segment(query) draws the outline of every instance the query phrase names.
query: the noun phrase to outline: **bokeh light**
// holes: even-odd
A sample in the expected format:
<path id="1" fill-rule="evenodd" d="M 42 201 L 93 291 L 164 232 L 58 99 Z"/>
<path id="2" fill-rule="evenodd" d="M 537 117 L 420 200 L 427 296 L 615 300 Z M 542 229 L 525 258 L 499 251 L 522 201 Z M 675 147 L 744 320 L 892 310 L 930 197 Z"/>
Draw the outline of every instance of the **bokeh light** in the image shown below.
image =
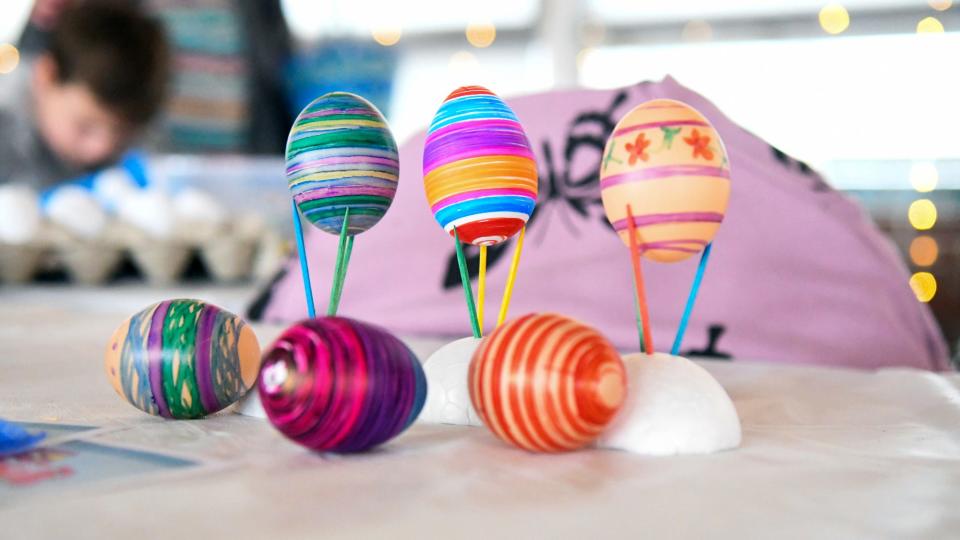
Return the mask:
<path id="1" fill-rule="evenodd" d="M 908 218 L 911 225 L 918 230 L 929 230 L 934 226 L 937 220 L 937 209 L 934 203 L 928 199 L 920 199 L 911 203 L 908 212 Z"/>
<path id="2" fill-rule="evenodd" d="M 919 34 L 940 34 L 944 32 L 944 26 L 936 17 L 927 17 L 918 22 L 916 30 Z"/>
<path id="3" fill-rule="evenodd" d="M 490 23 L 470 23 L 466 29 L 466 38 L 471 45 L 478 48 L 486 48 L 493 44 L 496 38 L 496 29 L 494 25 Z"/>
<path id="4" fill-rule="evenodd" d="M 12 72 L 18 66 L 20 59 L 20 55 L 18 49 L 14 46 L 8 43 L 0 44 L 0 74 L 6 74 Z"/>
<path id="5" fill-rule="evenodd" d="M 590 55 L 594 53 L 594 49 L 590 47 L 585 47 L 579 51 L 576 57 L 576 62 L 578 70 L 582 70 Z"/>
<path id="6" fill-rule="evenodd" d="M 712 40 L 713 36 L 713 30 L 710 24 L 703 20 L 691 20 L 684 25 L 681 36 L 683 41 L 688 42 L 704 42 Z"/>
<path id="7" fill-rule="evenodd" d="M 849 26 L 850 21 L 849 14 L 844 6 L 838 3 L 830 3 L 823 7 L 819 13 L 819 22 L 823 30 L 830 34 L 839 34 L 846 30 Z"/>
<path id="8" fill-rule="evenodd" d="M 584 24 L 581 29 L 581 41 L 585 47 L 595 47 L 603 43 L 606 35 L 606 28 L 602 22 L 592 21 Z"/>
<path id="9" fill-rule="evenodd" d="M 928 3 L 931 8 L 938 11 L 944 11 L 950 8 L 952 4 L 952 0 L 928 0 Z"/>
<path id="10" fill-rule="evenodd" d="M 913 239 L 909 247 L 909 255 L 912 262 L 915 266 L 922 267 L 932 266 L 937 260 L 939 253 L 939 247 L 937 241 L 933 238 L 926 235 L 922 235 Z"/>
<path id="11" fill-rule="evenodd" d="M 917 272 L 912 275 L 909 281 L 910 286 L 915 294 L 918 300 L 922 302 L 928 302 L 932 300 L 936 294 L 937 290 L 937 282 L 934 275 L 928 272 Z"/>
<path id="12" fill-rule="evenodd" d="M 918 163 L 914 163 L 911 168 L 909 177 L 912 186 L 917 192 L 924 193 L 930 192 L 936 189 L 939 179 L 939 175 L 937 167 L 933 163 L 927 162 L 922 162 Z"/>
<path id="13" fill-rule="evenodd" d="M 449 69 L 456 74 L 461 75 L 467 75 L 473 70 L 479 67 L 479 62 L 474 54 L 468 51 L 461 50 L 454 53 L 451 57 L 449 63 Z"/>
<path id="14" fill-rule="evenodd" d="M 402 30 L 400 26 L 396 25 L 390 26 L 383 26 L 375 28 L 372 31 L 373 39 L 379 44 L 383 46 L 392 46 L 397 44 L 400 40 L 402 36 Z"/>

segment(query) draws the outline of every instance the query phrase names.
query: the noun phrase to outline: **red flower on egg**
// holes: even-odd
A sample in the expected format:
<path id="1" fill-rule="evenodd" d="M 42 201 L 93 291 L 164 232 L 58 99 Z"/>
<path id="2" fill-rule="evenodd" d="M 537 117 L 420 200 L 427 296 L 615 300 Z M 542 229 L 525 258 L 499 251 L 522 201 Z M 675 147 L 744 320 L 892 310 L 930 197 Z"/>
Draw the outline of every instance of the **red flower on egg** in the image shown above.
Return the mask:
<path id="1" fill-rule="evenodd" d="M 714 158 L 713 150 L 708 147 L 711 140 L 709 136 L 702 136 L 697 129 L 694 129 L 690 137 L 684 137 L 683 140 L 688 144 L 693 147 L 693 156 L 695 159 L 698 155 L 709 161 Z"/>
<path id="2" fill-rule="evenodd" d="M 629 157 L 628 161 L 629 165 L 634 165 L 639 157 L 642 161 L 647 161 L 649 156 L 645 151 L 647 147 L 651 144 L 651 141 L 646 140 L 644 133 L 639 133 L 633 143 L 626 143 L 625 148 L 629 153 Z"/>

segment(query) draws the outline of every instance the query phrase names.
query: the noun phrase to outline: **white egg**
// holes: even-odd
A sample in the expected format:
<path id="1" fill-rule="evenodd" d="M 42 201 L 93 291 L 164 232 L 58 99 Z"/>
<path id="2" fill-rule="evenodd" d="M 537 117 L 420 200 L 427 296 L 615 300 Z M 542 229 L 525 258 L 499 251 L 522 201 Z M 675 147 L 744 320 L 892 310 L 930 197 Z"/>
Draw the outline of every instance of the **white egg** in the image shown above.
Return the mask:
<path id="1" fill-rule="evenodd" d="M 424 407 L 417 421 L 427 423 L 478 426 L 483 425 L 479 415 L 474 408 L 469 395 L 468 380 L 469 366 L 473 355 L 482 340 L 471 337 L 467 337 L 450 343 L 440 348 L 424 363 L 423 367 L 427 382 L 427 394 Z"/>
<path id="2" fill-rule="evenodd" d="M 639 454 L 661 456 L 685 454 L 705 454 L 738 447 L 741 442 L 741 425 L 734 405 L 722 386 L 702 367 L 685 358 L 659 353 L 649 356 L 640 352 L 623 357 L 628 376 L 628 395 L 620 411 L 598 441 L 598 447 L 624 450 Z"/>
<path id="3" fill-rule="evenodd" d="M 0 242 L 19 245 L 28 243 L 35 239 L 39 232 L 41 223 L 41 217 L 38 197 L 35 191 L 25 185 L 11 184 L 0 186 Z"/>
<path id="4" fill-rule="evenodd" d="M 221 225 L 226 222 L 229 216 L 226 208 L 213 195 L 199 189 L 190 187 L 180 191 L 174 198 L 174 205 L 178 218 L 190 222 L 200 222 L 215 225 Z"/>
<path id="5" fill-rule="evenodd" d="M 127 171 L 119 167 L 115 167 L 103 171 L 97 175 L 94 181 L 94 195 L 103 206 L 110 211 L 115 211 L 121 204 L 124 199 L 141 190 L 139 186 Z"/>
<path id="6" fill-rule="evenodd" d="M 172 200 L 165 194 L 157 190 L 141 190 L 125 198 L 117 210 L 119 217 L 124 221 L 136 227 L 157 239 L 169 239 L 173 234 L 176 223 L 176 212 Z"/>
<path id="7" fill-rule="evenodd" d="M 107 215 L 101 205 L 89 190 L 75 185 L 67 185 L 56 189 L 46 201 L 44 208 L 47 217 L 53 222 L 58 224 L 71 233 L 83 239 L 92 239 L 101 235 L 108 222 Z"/>

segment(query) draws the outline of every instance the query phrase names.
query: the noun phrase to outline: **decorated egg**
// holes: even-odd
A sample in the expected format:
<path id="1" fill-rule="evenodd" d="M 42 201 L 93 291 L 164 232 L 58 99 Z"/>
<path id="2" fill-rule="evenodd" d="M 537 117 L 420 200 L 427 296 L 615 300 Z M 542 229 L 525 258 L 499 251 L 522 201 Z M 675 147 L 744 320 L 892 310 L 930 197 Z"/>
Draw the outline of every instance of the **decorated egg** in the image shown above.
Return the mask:
<path id="1" fill-rule="evenodd" d="M 630 245 L 628 215 L 632 214 L 636 228 L 637 244 L 641 254 L 649 259 L 661 262 L 677 262 L 700 252 L 712 240 L 724 217 L 730 194 L 730 169 L 727 155 L 718 133 L 705 117 L 690 106 L 675 100 L 657 99 L 639 105 L 626 114 L 616 126 L 606 145 L 600 171 L 601 195 L 607 218 L 626 245 Z"/>
<path id="2" fill-rule="evenodd" d="M 378 327 L 346 318 L 324 317 L 302 321 L 288 328 L 265 353 L 258 386 L 261 403 L 269 420 L 284 435 L 303 446 L 320 451 L 359 452 L 381 444 L 395 437 L 415 421 L 424 405 L 427 383 L 419 361 L 411 350 L 395 336 Z"/>
<path id="3" fill-rule="evenodd" d="M 534 155 L 519 120 L 506 103 L 490 91 L 478 85 L 458 88 L 446 98 L 431 123 L 425 142 L 423 158 L 424 189 L 433 215 L 442 228 L 453 237 L 455 228 L 462 242 L 483 246 L 500 243 L 520 231 L 534 210 L 538 188 L 538 177 Z"/>
<path id="4" fill-rule="evenodd" d="M 193 419 L 217 412 L 239 400 L 255 383 L 260 363 L 260 348 L 254 332 L 241 318 L 216 306 L 198 300 L 176 299 L 154 304 L 135 314 L 117 328 L 108 345 L 105 362 L 106 373 L 117 393 L 136 407 L 148 413 L 168 418 Z"/>
<path id="5" fill-rule="evenodd" d="M 331 234 L 340 235 L 347 208 L 349 212 L 348 234 L 354 235 L 368 230 L 382 218 L 394 199 L 399 175 L 399 157 L 396 143 L 384 118 L 376 107 L 361 97 L 347 92 L 333 92 L 317 98 L 300 113 L 290 131 L 286 151 L 286 173 L 288 184 L 300 213 L 314 225 Z"/>
<path id="6" fill-rule="evenodd" d="M 557 314 L 530 314 L 506 323 L 485 338 L 471 361 L 468 383 L 472 403 L 486 426 L 498 437 L 523 449 L 539 452 L 557 452 L 579 449 L 597 439 L 619 410 L 626 395 L 626 375 L 620 356 L 608 340 L 592 328 L 572 319 Z"/>

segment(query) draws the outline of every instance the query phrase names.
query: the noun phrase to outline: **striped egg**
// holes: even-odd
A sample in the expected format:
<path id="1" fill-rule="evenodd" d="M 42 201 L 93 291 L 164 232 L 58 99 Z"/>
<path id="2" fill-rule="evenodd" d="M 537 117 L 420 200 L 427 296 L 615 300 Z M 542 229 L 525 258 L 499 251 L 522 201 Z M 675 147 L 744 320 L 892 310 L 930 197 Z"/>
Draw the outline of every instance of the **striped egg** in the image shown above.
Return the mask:
<path id="1" fill-rule="evenodd" d="M 619 355 L 607 339 L 595 330 L 575 320 L 557 314 L 530 314 L 506 323 L 485 338 L 471 360 L 468 383 L 472 403 L 486 426 L 498 437 L 523 449 L 539 452 L 559 452 L 577 449 L 589 444 L 598 437 L 620 409 L 626 393 L 625 369 Z"/>
<path id="2" fill-rule="evenodd" d="M 483 246 L 500 243 L 519 232 L 533 212 L 537 200 L 538 177 L 534 155 L 519 120 L 506 103 L 490 91 L 478 85 L 458 88 L 446 98 L 430 125 L 424 145 L 423 162 L 424 187 L 427 199 L 436 221 L 453 237 L 455 228 L 462 242 Z"/>
<path id="3" fill-rule="evenodd" d="M 217 412 L 239 400 L 254 384 L 260 364 L 260 347 L 252 329 L 239 317 L 216 306 L 198 300 L 176 299 L 154 304 L 132 316 L 116 329 L 106 350 L 105 367 L 108 378 L 119 395 L 138 408 L 150 414 L 168 418 L 193 419 Z"/>
<path id="4" fill-rule="evenodd" d="M 626 245 L 630 245 L 628 215 L 632 214 L 636 229 L 638 247 L 643 256 L 659 262 L 677 262 L 700 252 L 714 237 L 724 217 L 730 194 L 730 169 L 727 154 L 718 133 L 705 117 L 693 108 L 681 102 L 667 99 L 658 99 L 646 102 L 634 108 L 619 121 L 607 143 L 600 169 L 601 196 L 607 217 Z"/>
<path id="5" fill-rule="evenodd" d="M 418 417 L 425 400 L 427 383 L 419 361 L 414 354 L 403 342 L 379 327 L 341 317 L 323 317 L 302 321 L 288 328 L 265 353 L 258 386 L 259 395 L 266 415 L 274 426 L 287 437 L 304 446 L 318 451 L 359 452 L 381 444 L 400 434 Z"/>
<path id="6" fill-rule="evenodd" d="M 348 235 L 358 234 L 371 228 L 382 218 L 394 199 L 399 175 L 399 166 L 397 145 L 384 118 L 376 107 L 361 97 L 350 93 L 334 92 L 317 98 L 300 113 L 291 129 L 286 148 L 286 174 L 289 186 L 300 213 L 316 226 L 329 233 L 340 235 L 345 213 L 349 209 Z"/>

